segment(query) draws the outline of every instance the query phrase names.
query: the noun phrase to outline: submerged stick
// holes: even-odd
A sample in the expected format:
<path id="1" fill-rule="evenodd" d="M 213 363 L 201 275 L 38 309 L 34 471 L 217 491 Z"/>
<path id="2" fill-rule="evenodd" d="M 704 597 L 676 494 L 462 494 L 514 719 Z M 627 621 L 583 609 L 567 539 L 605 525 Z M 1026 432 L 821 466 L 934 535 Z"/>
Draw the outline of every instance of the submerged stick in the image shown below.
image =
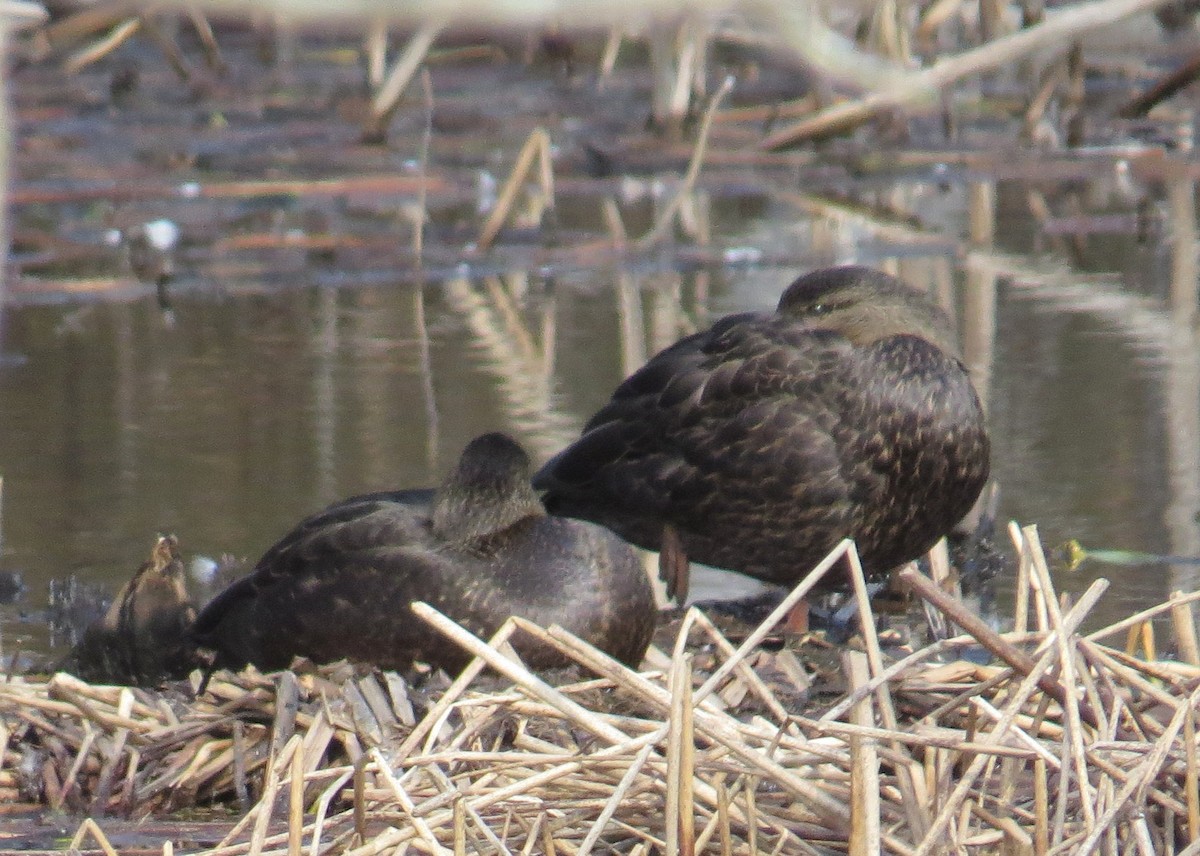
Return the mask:
<path id="1" fill-rule="evenodd" d="M 1169 98 L 1195 81 L 1200 75 L 1200 54 L 1189 59 L 1181 66 L 1158 80 L 1147 90 L 1132 99 L 1119 109 L 1116 115 L 1122 118 L 1130 119 L 1143 116 L 1153 107 Z"/>

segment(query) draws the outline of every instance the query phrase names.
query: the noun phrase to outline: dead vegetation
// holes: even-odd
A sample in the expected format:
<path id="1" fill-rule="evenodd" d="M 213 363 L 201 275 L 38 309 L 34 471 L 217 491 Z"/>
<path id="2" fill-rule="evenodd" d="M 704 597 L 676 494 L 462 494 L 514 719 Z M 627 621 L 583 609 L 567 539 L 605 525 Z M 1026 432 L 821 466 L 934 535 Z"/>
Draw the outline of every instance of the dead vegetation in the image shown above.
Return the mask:
<path id="1" fill-rule="evenodd" d="M 505 642 L 513 622 L 485 644 L 426 606 L 416 612 L 477 658 L 454 682 L 413 690 L 399 675 L 356 672 L 345 665 L 267 675 L 221 673 L 204 696 L 88 685 L 65 673 L 45 679 L 13 677 L 0 686 L 1 801 L 35 800 L 88 815 L 72 847 L 89 838 L 108 852 L 104 815 L 140 817 L 196 805 L 229 804 L 247 809 L 219 840 L 167 842 L 211 854 L 432 852 L 525 853 L 655 852 L 874 853 L 1178 853 L 1200 837 L 1196 727 L 1200 676 L 1190 594 L 1084 636 L 1078 628 L 1107 585 L 1100 580 L 1074 605 L 1056 595 L 1034 530 L 1012 529 L 1021 560 L 1015 629 L 999 635 L 980 623 L 944 586 L 906 571 L 935 624 L 969 629 L 921 647 L 880 648 L 869 609 L 861 646 L 843 653 L 841 673 L 814 684 L 803 645 L 767 651 L 760 644 L 810 581 L 841 560 L 857 564 L 846 543 L 737 647 L 698 610 L 687 613 L 671 654 L 653 649 L 641 672 L 632 671 L 557 628 L 530 628 L 579 664 L 578 673 L 554 687 L 526 669 Z M 1171 618 L 1178 660 L 1154 659 L 1151 620 Z M 1003 665 L 976 663 L 980 646 L 1002 653 Z"/>
<path id="2" fill-rule="evenodd" d="M 540 632 L 579 664 L 579 676 L 553 687 L 509 657 L 502 636 L 485 644 L 424 613 L 479 658 L 451 685 L 416 691 L 397 676 L 334 667 L 273 675 L 223 675 L 203 695 L 88 685 L 68 675 L 11 677 L 0 688 L 0 803 L 18 801 L 87 815 L 70 847 L 113 851 L 105 832 L 118 817 L 140 818 L 213 803 L 246 809 L 220 840 L 169 840 L 165 845 L 216 854 L 436 852 L 523 853 L 656 852 L 1133 853 L 1200 852 L 1196 724 L 1200 677 L 1191 594 L 1092 633 L 1079 632 L 1103 585 L 1069 605 L 1055 591 L 1034 532 L 1013 532 L 1021 562 L 1013 630 L 997 634 L 934 586 L 909 578 L 928 600 L 931 627 L 968 629 L 910 649 L 884 649 L 868 629 L 861 649 L 848 651 L 835 690 L 814 685 L 803 647 L 762 648 L 773 620 L 736 646 L 698 612 L 689 613 L 675 651 L 652 654 L 639 674 L 552 628 Z M 700 133 L 696 147 L 667 142 L 647 152 L 620 141 L 624 167 L 678 166 L 694 150 L 696 167 L 810 167 L 811 154 L 764 152 L 839 132 L 929 94 L 928 86 L 860 93 L 837 104 L 711 105 L 715 142 Z M 294 196 L 307 201 L 358 196 L 412 202 L 413 248 L 400 261 L 442 259 L 422 241 L 428 206 L 470 197 L 467 181 L 438 166 L 438 140 L 430 153 L 433 101 L 425 81 L 420 172 L 309 178 L 207 180 L 187 189 L 202 201 Z M 546 207 L 564 178 L 550 169 L 546 132 L 538 127 L 468 253 L 457 244 L 439 249 L 452 262 L 488 249 L 510 217 L 516 190 L 535 182 Z M 10 198 L 16 206 L 176 198 L 182 191 L 175 179 L 150 181 L 138 173 L 129 181 L 20 184 Z M 1024 123 L 1032 130 L 1083 74 L 1069 63 L 1068 40 L 1095 22 L 1082 12 L 1133 13 L 1161 3 L 1114 0 L 1084 5 L 1053 33 L 1064 48 L 1028 99 Z M 221 237 L 213 246 L 226 251 L 276 246 L 370 250 L 397 268 L 391 224 L 381 235 L 262 232 Z M 1044 31 L 948 56 L 921 75 L 941 88 L 988 65 L 972 65 L 1045 37 Z M 399 92 L 427 57 L 438 31 L 427 24 L 398 61 L 413 68 L 379 81 L 370 122 L 386 124 Z M 896 164 L 959 160 L 992 177 L 1028 169 L 1052 156 L 932 152 L 897 156 Z M 122 4 L 96 51 L 77 40 L 57 54 L 80 69 L 146 26 Z M 1129 161 L 1140 176 L 1195 175 L 1195 163 L 1137 146 Z M 664 91 L 687 91 L 701 52 L 690 35 Z M 78 250 L 45 230 L 28 228 L 22 237 L 46 256 Z M 598 247 L 578 242 L 547 258 L 559 265 L 594 263 Z M 1171 659 L 1159 659 L 1151 643 L 1154 618 L 1172 622 Z M 1009 270 L 1017 261 L 976 247 L 972 265 Z M 643 248 L 661 238 L 677 212 L 672 204 L 643 239 L 627 242 Z M 619 214 L 598 241 L 606 248 L 627 246 Z M 932 238 L 899 218 L 882 224 L 915 242 Z M 608 75 L 624 34 L 614 28 L 604 55 Z M 682 120 L 689 98 L 667 98 L 667 115 Z M 1087 173 L 1090 164 L 1058 154 L 1054 163 Z M 838 206 L 792 193 L 792 205 Z M 1003 664 L 975 663 L 981 646 Z M 863 219 L 870 213 L 844 206 L 838 216 Z M 937 26 L 920 19 L 914 34 Z"/>

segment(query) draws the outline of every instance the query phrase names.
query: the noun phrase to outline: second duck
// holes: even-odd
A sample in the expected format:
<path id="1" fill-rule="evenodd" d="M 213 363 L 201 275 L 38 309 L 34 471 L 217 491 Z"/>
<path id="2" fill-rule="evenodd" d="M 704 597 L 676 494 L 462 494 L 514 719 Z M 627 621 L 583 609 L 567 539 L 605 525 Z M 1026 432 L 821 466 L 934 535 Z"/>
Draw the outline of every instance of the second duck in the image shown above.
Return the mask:
<path id="1" fill-rule="evenodd" d="M 629 665 L 638 665 L 649 643 L 657 615 L 649 581 L 632 548 L 604 528 L 580 521 L 547 516 L 530 483 L 531 464 L 524 450 L 508 436 L 494 432 L 477 438 L 466 447 L 457 466 L 436 491 L 402 491 L 364 495 L 340 502 L 305 520 L 265 553 L 251 573 L 216 596 L 200 613 L 193 630 L 194 642 L 213 653 L 213 668 L 239 668 L 250 662 L 264 670 L 286 668 L 297 654 L 322 663 L 344 658 L 400 669 L 419 659 L 456 672 L 470 659 L 410 611 L 412 601 L 423 600 L 485 639 L 514 614 L 546 626 L 557 623 Z M 518 635 L 513 643 L 530 667 L 543 668 L 564 664 L 560 655 Z"/>

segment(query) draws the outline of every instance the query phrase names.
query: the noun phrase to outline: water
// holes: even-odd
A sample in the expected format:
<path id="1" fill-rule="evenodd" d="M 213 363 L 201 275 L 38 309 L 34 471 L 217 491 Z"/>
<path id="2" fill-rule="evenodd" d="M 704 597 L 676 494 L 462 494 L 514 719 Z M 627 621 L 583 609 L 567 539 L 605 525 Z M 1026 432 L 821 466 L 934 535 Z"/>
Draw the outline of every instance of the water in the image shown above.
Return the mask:
<path id="1" fill-rule="evenodd" d="M 339 137 L 333 172 L 412 174 L 407 137 L 386 150 L 354 149 L 346 126 L 290 109 L 251 121 L 235 115 L 229 143 L 206 125 L 196 131 L 206 160 L 181 168 L 159 165 L 123 114 L 59 115 L 52 72 L 41 72 L 16 91 L 24 143 L 14 163 L 26 195 L 15 211 L 20 277 L 0 310 L 0 474 L 3 478 L 1 573 L 19 573 L 26 587 L 0 609 L 3 652 L 61 653 L 68 640 L 47 613 L 48 590 L 67 579 L 111 594 L 144 559 L 158 533 L 175 532 L 187 557 L 255 557 L 301 517 L 352 492 L 434 483 L 470 438 L 489 429 L 511 431 L 541 461 L 570 440 L 621 379 L 649 354 L 726 312 L 770 307 L 793 276 L 823 264 L 855 262 L 887 266 L 955 307 L 991 421 L 1002 519 L 1038 524 L 1048 547 L 1074 537 L 1088 546 L 1199 555 L 1200 358 L 1191 327 L 1171 320 L 1172 282 L 1187 284 L 1188 208 L 1195 190 L 1153 184 L 1113 197 L 1115 156 L 1076 166 L 1068 184 L 1081 192 L 1082 214 L 1111 214 L 1117 227 L 1076 241 L 1070 228 L 1047 227 L 1031 217 L 1026 195 L 1047 186 L 998 159 L 975 174 L 935 164 L 858 179 L 842 171 L 829 180 L 839 200 L 798 194 L 793 168 L 712 167 L 706 189 L 691 199 L 676 244 L 622 264 L 591 246 L 611 239 L 604 208 L 618 211 L 630 235 L 643 234 L 664 203 L 649 191 L 681 170 L 660 168 L 631 181 L 577 178 L 561 187 L 555 214 L 538 229 L 507 233 L 494 253 L 479 258 L 464 250 L 479 229 L 471 195 L 481 169 L 503 172 L 525 132 L 517 127 L 482 155 L 478 138 L 434 154 L 442 189 L 431 198 L 425 273 L 407 255 L 412 226 L 400 213 L 409 191 L 238 196 L 229 189 L 193 200 L 138 197 L 113 202 L 36 201 L 54 164 L 54 140 L 79 146 L 68 165 L 77 184 L 98 169 L 89 159 L 124 151 L 117 172 L 160 183 L 229 181 L 238 163 L 257 178 L 272 154 L 246 142 L 260 121 L 280 140 L 301 123 L 307 132 L 280 157 L 311 175 Z M 1064 590 L 1081 591 L 1098 574 L 1115 584 L 1090 623 L 1115 619 L 1196 584 L 1189 565 L 1128 568 L 1091 564 L 1057 579 Z M 104 238 L 105 230 L 166 216 L 183 232 L 167 313 Z M 973 187 L 994 191 L 996 230 L 991 248 L 967 243 Z M 164 107 L 149 98 L 137 111 L 155 133 L 170 126 Z M 81 142 L 90 126 L 105 129 L 97 150 Z M 352 72 L 342 69 L 320 85 L 332 90 Z M 533 87 L 531 98 L 576 97 Z M 1153 228 L 1135 240 L 1139 210 Z M 185 145 L 177 131 L 163 131 L 170 147 Z"/>

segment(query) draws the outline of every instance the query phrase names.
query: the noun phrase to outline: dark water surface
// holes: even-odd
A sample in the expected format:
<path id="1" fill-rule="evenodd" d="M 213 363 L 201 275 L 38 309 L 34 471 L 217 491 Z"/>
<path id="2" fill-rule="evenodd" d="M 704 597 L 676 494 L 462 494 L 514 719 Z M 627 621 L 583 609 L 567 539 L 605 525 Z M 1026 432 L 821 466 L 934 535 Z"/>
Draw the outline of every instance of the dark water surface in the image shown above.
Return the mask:
<path id="1" fill-rule="evenodd" d="M 187 556 L 254 558 L 300 517 L 352 492 L 433 484 L 470 438 L 486 430 L 509 430 L 542 460 L 570 440 L 621 379 L 651 352 L 727 312 L 770 307 L 793 276 L 820 265 L 853 262 L 882 265 L 943 296 L 958 311 L 971 363 L 990 410 L 1002 519 L 1038 524 L 1048 547 L 1074 537 L 1091 547 L 1200 555 L 1200 388 L 1197 345 L 1189 320 L 1171 321 L 1172 282 L 1188 281 L 1187 257 L 1194 257 L 1194 188 L 1152 183 L 1115 197 L 1105 189 L 1127 173 L 1122 156 L 1099 157 L 1071 178 L 1085 215 L 1110 217 L 1103 233 L 1032 219 L 1026 195 L 1048 185 L 1008 174 L 969 174 L 935 164 L 853 182 L 840 175 L 836 202 L 797 194 L 792 171 L 715 170 L 688 210 L 701 225 L 665 252 L 623 263 L 547 262 L 538 243 L 508 243 L 483 260 L 462 250 L 479 228 L 470 191 L 484 172 L 501 180 L 524 134 L 509 128 L 491 153 L 445 164 L 445 179 L 460 190 L 430 201 L 432 254 L 439 262 L 423 281 L 397 255 L 412 235 L 388 194 L 256 201 L 122 201 L 98 212 L 94 204 L 28 203 L 17 207 L 18 235 L 66 234 L 77 250 L 70 260 L 36 268 L 37 241 L 27 244 L 25 270 L 0 306 L 0 474 L 3 478 L 1 573 L 19 573 L 26 589 L 0 608 L 2 652 L 52 650 L 47 591 L 69 577 L 110 595 L 144 559 L 157 532 L 175 532 Z M 553 223 L 559 247 L 604 237 L 604 205 L 616 206 L 631 234 L 642 233 L 662 204 L 647 189 L 679 169 L 563 190 Z M 104 239 L 105 228 L 166 216 L 177 221 L 183 237 L 169 314 L 160 309 L 151 286 L 138 283 Z M 1063 590 L 1082 591 L 1096 575 L 1115 582 L 1092 625 L 1162 601 L 1172 589 L 1196 587 L 1191 565 L 1105 566 L 1094 562 L 1056 579 Z M 120 123 L 106 112 L 88 126 L 43 114 L 55 78 L 46 72 L 16 90 L 24 144 L 17 157 L 18 186 L 44 188 L 48 143 Z M 994 198 L 994 246 L 967 242 L 970 200 Z M 404 173 L 406 142 L 362 157 Z M 143 154 L 118 149 L 117 158 L 143 180 L 158 174 Z M 334 235 L 333 250 L 290 247 L 287 235 Z M 184 170 L 161 167 L 167 181 L 212 179 L 193 162 Z M 353 138 L 353 128 L 328 118 L 318 133 Z M 245 235 L 275 240 L 264 249 L 229 243 Z M 213 159 L 236 164 L 235 152 L 217 146 Z M 569 133 L 551 132 L 570 160 Z M 1138 211 L 1149 229 L 1135 238 Z"/>

